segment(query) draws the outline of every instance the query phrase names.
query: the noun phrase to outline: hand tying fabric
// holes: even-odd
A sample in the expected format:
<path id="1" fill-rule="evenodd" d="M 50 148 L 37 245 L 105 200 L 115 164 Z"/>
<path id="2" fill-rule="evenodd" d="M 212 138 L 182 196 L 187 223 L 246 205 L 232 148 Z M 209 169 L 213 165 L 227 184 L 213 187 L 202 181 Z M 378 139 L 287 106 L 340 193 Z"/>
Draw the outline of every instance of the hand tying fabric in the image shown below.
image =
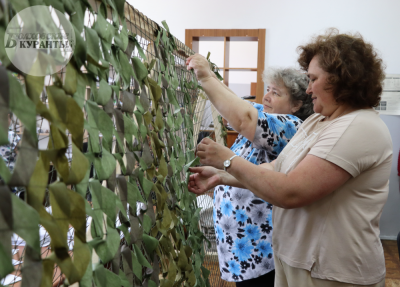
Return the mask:
<path id="1" fill-rule="evenodd" d="M 197 155 L 200 159 L 200 163 L 203 165 L 210 166 L 220 169 L 223 169 L 223 162 L 231 157 L 236 154 L 225 146 L 219 144 L 208 138 L 204 138 L 199 144 L 197 148 Z"/>
<path id="2" fill-rule="evenodd" d="M 189 171 L 195 174 L 190 175 L 188 187 L 189 191 L 199 195 L 204 194 L 205 192 L 210 190 L 221 183 L 221 171 L 213 167 L 207 166 L 197 167 L 189 168 Z"/>
<path id="3" fill-rule="evenodd" d="M 189 70 L 193 69 L 196 75 L 198 80 L 201 81 L 207 80 L 209 78 L 215 77 L 214 73 L 211 71 L 209 63 L 205 57 L 199 54 L 195 54 L 187 58 L 186 63 L 188 71 Z"/>

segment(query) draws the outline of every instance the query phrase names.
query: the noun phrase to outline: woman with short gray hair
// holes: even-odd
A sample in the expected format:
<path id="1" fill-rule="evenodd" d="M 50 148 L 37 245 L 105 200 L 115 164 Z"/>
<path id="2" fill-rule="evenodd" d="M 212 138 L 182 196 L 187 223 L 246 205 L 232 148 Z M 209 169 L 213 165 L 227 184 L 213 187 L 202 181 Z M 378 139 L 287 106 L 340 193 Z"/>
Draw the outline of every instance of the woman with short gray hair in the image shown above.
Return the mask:
<path id="1" fill-rule="evenodd" d="M 313 105 L 310 96 L 305 92 L 308 86 L 308 77 L 303 73 L 291 68 L 268 68 L 263 74 L 263 81 L 266 83 L 281 83 L 288 91 L 291 97 L 291 101 L 295 104 L 297 102 L 302 102 L 301 108 L 292 114 L 304 121 L 308 116 L 314 113 L 313 109 Z"/>

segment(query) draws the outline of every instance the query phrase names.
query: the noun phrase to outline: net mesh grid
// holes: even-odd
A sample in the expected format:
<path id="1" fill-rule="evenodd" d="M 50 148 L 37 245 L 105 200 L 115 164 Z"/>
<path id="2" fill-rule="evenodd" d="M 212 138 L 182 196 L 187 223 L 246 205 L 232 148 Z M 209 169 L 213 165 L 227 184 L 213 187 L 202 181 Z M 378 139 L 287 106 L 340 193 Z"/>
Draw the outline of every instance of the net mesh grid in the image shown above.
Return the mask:
<path id="1" fill-rule="evenodd" d="M 137 40 L 144 52 L 148 60 L 156 59 L 156 63 L 149 74 L 156 82 L 161 74 L 160 59 L 160 52 L 155 44 L 157 35 L 155 31 L 160 30 L 159 25 L 141 13 L 129 4 L 125 2 L 125 18 L 127 29 L 136 35 Z M 209 278 L 211 286 L 234 286 L 234 283 L 225 281 L 220 278 L 220 274 L 212 215 L 213 211 L 212 200 L 214 191 L 210 191 L 201 197 L 197 197 L 197 206 L 204 208 L 200 214 L 200 228 L 210 242 L 210 246 L 204 244 L 205 256 L 203 265 L 211 272 Z M 200 132 L 205 130 L 213 137 L 213 128 L 200 123 L 205 122 L 214 122 L 218 119 L 205 119 L 204 115 L 211 117 L 210 113 L 204 113 L 208 107 L 205 103 L 208 99 L 200 97 L 196 89 L 187 89 L 190 96 L 190 104 L 196 107 L 189 114 L 195 127 L 194 132 L 195 145 L 197 145 L 197 140 Z M 2 285 L 21 286 L 21 269 L 25 254 L 25 241 L 14 233 L 12 238 L 13 260 L 15 271 L 0 282 Z M 186 58 L 195 53 L 176 38 L 175 39 L 177 50 L 174 55 L 176 72 L 179 80 L 184 79 L 190 81 L 194 74 L 186 69 Z M 48 122 L 43 117 L 37 116 L 36 123 L 38 135 L 39 149 L 46 149 L 47 143 L 50 139 Z M 49 256 L 51 252 L 50 237 L 46 230 L 40 225 L 40 242 L 42 258 Z M 10 130 L 13 131 L 12 142 L 18 142 L 21 138 L 23 127 L 15 115 L 11 115 L 11 121 Z M 55 266 L 53 277 L 53 286 L 63 286 L 65 278 L 58 266 Z M 45 86 L 51 85 L 58 79 L 64 81 L 66 72 L 65 68 L 56 74 L 45 78 Z M 182 140 L 180 144 L 184 151 L 187 145 L 186 130 L 183 126 L 175 132 Z M 181 85 L 176 92 L 177 101 L 184 112 L 189 112 L 184 109 L 185 103 Z M 72 250 L 73 244 L 74 230 L 71 226 L 68 233 L 69 256 L 74 257 Z M 96 14 L 91 13 L 87 10 L 85 14 L 85 26 L 92 27 Z M 50 165 L 48 184 L 57 180 L 57 171 Z M 114 84 L 117 75 L 114 68 L 110 65 L 109 84 Z M 14 191 L 16 196 L 24 199 L 24 189 L 16 187 Z M 72 161 L 72 149 L 71 144 L 66 152 L 70 166 Z M 47 211 L 51 213 L 48 192 L 47 188 L 45 204 Z M 48 104 L 46 90 L 44 89 L 41 96 L 42 102 Z M 142 59 L 136 46 L 133 51 L 133 56 Z M 91 97 L 91 89 L 87 85 L 86 90 L 86 99 Z M 22 76 L 15 75 L 19 80 L 24 88 L 24 80 Z M 135 87 L 133 81 L 127 91 L 133 92 Z M 98 2 L 91 1 L 92 6 L 97 11 Z M 120 103 L 114 98 L 116 106 L 120 108 Z M 87 217 L 87 229 L 91 218 Z M 84 142 L 89 139 L 86 132 Z M 90 202 L 90 194 L 88 193 L 87 198 Z M 17 145 L 16 150 L 22 148 Z M 117 141 L 114 136 L 113 142 Z M 122 238 L 121 244 L 125 243 Z M 70 139 L 68 130 L 67 134 Z"/>

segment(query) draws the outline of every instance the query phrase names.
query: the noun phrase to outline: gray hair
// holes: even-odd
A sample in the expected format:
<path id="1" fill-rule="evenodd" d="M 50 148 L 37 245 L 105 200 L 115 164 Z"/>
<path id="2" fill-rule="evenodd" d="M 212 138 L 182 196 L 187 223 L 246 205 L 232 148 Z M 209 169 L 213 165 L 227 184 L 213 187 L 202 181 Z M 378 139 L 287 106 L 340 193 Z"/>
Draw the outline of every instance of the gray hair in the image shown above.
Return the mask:
<path id="1" fill-rule="evenodd" d="M 312 101 L 311 96 L 306 93 L 309 81 L 307 76 L 299 71 L 295 69 L 291 68 L 267 68 L 263 74 L 263 81 L 266 83 L 273 83 L 279 86 L 284 86 L 288 90 L 292 104 L 296 104 L 300 101 L 303 103 L 299 110 L 293 114 L 304 121 L 306 119 L 312 114 L 314 113 Z"/>

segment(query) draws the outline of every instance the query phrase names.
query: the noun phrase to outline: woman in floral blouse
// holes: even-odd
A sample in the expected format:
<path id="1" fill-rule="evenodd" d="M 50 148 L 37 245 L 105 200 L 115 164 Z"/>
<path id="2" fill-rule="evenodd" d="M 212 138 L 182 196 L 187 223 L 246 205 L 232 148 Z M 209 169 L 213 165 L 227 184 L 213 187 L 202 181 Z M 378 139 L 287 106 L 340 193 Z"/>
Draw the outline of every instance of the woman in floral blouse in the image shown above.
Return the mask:
<path id="1" fill-rule="evenodd" d="M 209 98 L 222 115 L 239 134 L 231 149 L 234 153 L 252 163 L 257 165 L 275 160 L 279 154 L 296 132 L 303 120 L 313 112 L 311 102 L 305 91 L 308 84 L 307 76 L 293 69 L 269 69 L 264 75 L 264 80 L 267 85 L 267 92 L 263 99 L 263 105 L 243 101 L 232 92 L 230 99 L 220 99 L 218 93 L 208 93 Z M 250 190 L 223 185 L 214 188 L 214 219 L 220 270 L 222 279 L 236 282 L 236 286 L 274 286 L 275 269 L 274 264 L 272 246 L 272 205 L 256 196 Z M 252 118 L 246 123 L 236 121 L 239 112 L 250 108 L 252 112 Z M 197 55 L 192 59 L 205 63 L 201 55 Z M 221 88 L 227 89 L 227 87 L 221 83 Z M 196 172 L 195 168 L 191 171 Z"/>

